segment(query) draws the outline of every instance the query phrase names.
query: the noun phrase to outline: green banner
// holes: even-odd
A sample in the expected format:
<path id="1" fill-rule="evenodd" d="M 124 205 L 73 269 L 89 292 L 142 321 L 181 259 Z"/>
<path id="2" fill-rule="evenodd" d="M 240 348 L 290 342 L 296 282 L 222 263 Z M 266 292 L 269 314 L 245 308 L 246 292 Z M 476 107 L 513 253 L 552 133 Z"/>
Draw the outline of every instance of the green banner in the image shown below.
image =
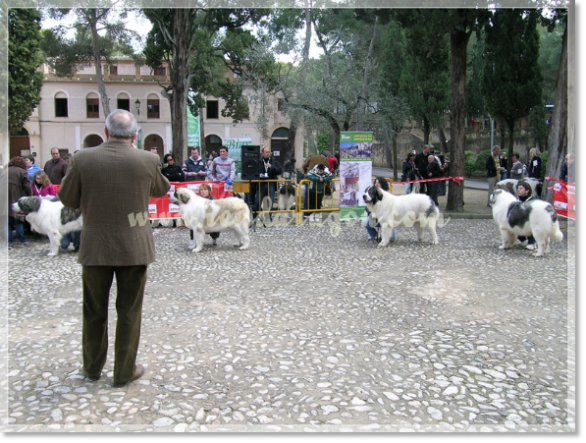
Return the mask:
<path id="1" fill-rule="evenodd" d="M 200 146 L 200 135 L 199 120 L 199 116 L 193 116 L 190 111 L 188 106 L 187 108 L 187 145 L 190 147 Z"/>
<path id="2" fill-rule="evenodd" d="M 365 206 L 362 197 L 367 187 L 372 185 L 372 162 L 373 132 L 345 132 L 340 134 L 340 219 L 354 219 L 362 217 L 365 210 Z"/>

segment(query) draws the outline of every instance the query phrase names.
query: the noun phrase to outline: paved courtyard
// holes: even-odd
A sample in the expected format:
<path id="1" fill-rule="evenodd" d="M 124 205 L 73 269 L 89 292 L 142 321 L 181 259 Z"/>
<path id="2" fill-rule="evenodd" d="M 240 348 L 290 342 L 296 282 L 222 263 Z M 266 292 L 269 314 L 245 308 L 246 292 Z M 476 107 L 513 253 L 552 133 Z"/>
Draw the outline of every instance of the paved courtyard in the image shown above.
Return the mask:
<path id="1" fill-rule="evenodd" d="M 451 219 L 438 231 L 441 244 L 417 243 L 415 229 L 399 228 L 396 242 L 383 250 L 366 241 L 366 230 L 354 222 L 261 227 L 251 234 L 251 249 L 243 251 L 233 248 L 233 234 L 223 233 L 214 248 L 209 237 L 200 255 L 186 251 L 189 234 L 185 228 L 154 228 L 158 260 L 149 269 L 138 361 L 148 367 L 144 377 L 124 388 L 112 388 L 113 348 L 100 381 L 84 381 L 81 375 L 81 269 L 72 250 L 52 259 L 45 258 L 48 240 L 36 240 L 28 247 L 9 251 L 9 311 L 8 423 L 10 431 L 149 431 L 270 432 L 339 431 L 372 432 L 426 431 L 572 432 L 576 431 L 574 330 L 575 232 L 573 225 L 564 230 L 565 238 L 543 259 L 520 247 L 500 252 L 497 227 L 492 220 Z M 110 336 L 113 341 L 115 310 L 111 301 Z"/>

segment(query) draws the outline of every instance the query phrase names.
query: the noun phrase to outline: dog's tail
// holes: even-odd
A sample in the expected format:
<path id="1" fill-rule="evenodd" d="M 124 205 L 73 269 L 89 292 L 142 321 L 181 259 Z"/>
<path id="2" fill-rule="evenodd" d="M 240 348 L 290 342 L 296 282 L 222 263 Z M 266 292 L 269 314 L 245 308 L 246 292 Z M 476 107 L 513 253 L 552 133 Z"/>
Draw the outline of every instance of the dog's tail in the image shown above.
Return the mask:
<path id="1" fill-rule="evenodd" d="M 552 239 L 559 242 L 563 240 L 563 234 L 560 230 L 558 216 L 551 204 L 546 207 L 547 212 L 549 213 L 551 218 L 552 224 L 550 235 Z"/>

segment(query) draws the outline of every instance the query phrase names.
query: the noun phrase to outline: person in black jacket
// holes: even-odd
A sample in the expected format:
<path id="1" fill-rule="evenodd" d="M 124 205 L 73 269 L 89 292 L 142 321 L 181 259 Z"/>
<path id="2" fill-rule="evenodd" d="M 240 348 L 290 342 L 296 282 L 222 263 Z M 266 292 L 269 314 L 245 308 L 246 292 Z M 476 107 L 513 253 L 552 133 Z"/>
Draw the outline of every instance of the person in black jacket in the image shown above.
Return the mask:
<path id="1" fill-rule="evenodd" d="M 540 151 L 537 147 L 530 149 L 529 154 L 529 160 L 527 164 L 527 170 L 529 178 L 533 178 L 541 181 L 541 168 L 542 160 L 540 156 Z"/>
<path id="2" fill-rule="evenodd" d="M 487 198 L 487 207 L 490 207 L 490 200 L 491 196 L 494 191 L 498 178 L 497 176 L 500 169 L 500 165 L 499 154 L 500 149 L 498 145 L 494 145 L 492 150 L 492 154 L 487 157 L 485 161 L 485 168 L 487 172 L 487 181 L 489 186 Z"/>
<path id="3" fill-rule="evenodd" d="M 403 162 L 402 169 L 402 181 L 411 181 L 416 179 L 418 172 L 414 162 L 415 154 L 411 153 L 407 153 L 407 159 Z M 405 183 L 405 194 L 409 194 L 412 189 L 412 183 Z"/>
<path id="4" fill-rule="evenodd" d="M 422 151 L 415 156 L 414 162 L 416 167 L 422 176 L 426 178 L 427 174 L 428 158 L 430 149 L 427 144 L 423 146 Z M 427 187 L 425 182 L 420 183 L 420 188 L 419 193 L 427 193 Z"/>
<path id="5" fill-rule="evenodd" d="M 429 155 L 428 157 L 427 174 L 427 178 L 431 179 L 440 178 L 442 173 L 441 167 L 439 163 L 434 155 Z M 434 202 L 438 207 L 439 205 L 437 197 L 439 181 L 433 181 L 427 183 L 427 194 Z"/>
<path id="6" fill-rule="evenodd" d="M 282 174 L 282 169 L 278 161 L 272 156 L 270 147 L 261 147 L 261 156 L 259 164 L 259 183 L 251 183 L 249 193 L 249 201 L 252 205 L 253 214 L 258 213 L 264 199 L 268 195 L 270 200 L 268 206 L 269 211 L 271 210 L 275 199 L 276 182 L 271 180 L 277 180 L 278 176 Z M 270 214 L 270 218 L 272 221 L 272 214 Z"/>
<path id="7" fill-rule="evenodd" d="M 166 154 L 164 157 L 164 164 L 167 165 L 163 167 L 161 171 L 162 173 L 169 181 L 180 182 L 184 181 L 184 177 L 182 169 L 179 165 L 175 164 L 173 154 Z"/>

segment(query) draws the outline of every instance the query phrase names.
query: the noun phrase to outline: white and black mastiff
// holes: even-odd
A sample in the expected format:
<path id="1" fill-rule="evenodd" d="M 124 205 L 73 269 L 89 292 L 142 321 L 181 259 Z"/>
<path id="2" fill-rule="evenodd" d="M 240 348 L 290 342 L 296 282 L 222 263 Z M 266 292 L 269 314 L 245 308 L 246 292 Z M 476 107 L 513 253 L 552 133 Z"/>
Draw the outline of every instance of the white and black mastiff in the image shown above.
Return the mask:
<path id="1" fill-rule="evenodd" d="M 82 230 L 82 219 L 81 210 L 65 207 L 57 197 L 42 197 L 33 196 L 29 197 L 22 197 L 16 202 L 11 205 L 16 214 L 25 215 L 26 220 L 30 223 L 32 230 L 41 234 L 49 236 L 50 248 L 47 255 L 52 258 L 58 254 L 61 240 L 64 234 Z"/>
<path id="2" fill-rule="evenodd" d="M 419 241 L 422 241 L 424 227 L 431 234 L 433 244 L 438 244 L 439 240 L 436 231 L 437 220 L 439 216 L 439 209 L 430 197 L 423 194 L 413 193 L 405 195 L 396 196 L 375 186 L 370 186 L 365 191 L 363 198 L 368 209 L 377 220 L 381 226 L 381 240 L 379 247 L 386 247 L 391 239 L 393 227 L 402 226 L 414 226 L 417 231 Z"/>
<path id="3" fill-rule="evenodd" d="M 559 226 L 558 217 L 552 205 L 544 200 L 530 200 L 526 202 L 518 201 L 510 192 L 498 188 L 491 197 L 493 217 L 499 227 L 502 239 L 502 244 L 498 249 L 508 249 L 515 243 L 517 236 L 534 236 L 537 246 L 536 256 L 542 256 L 548 251 L 551 239 L 559 242 L 564 238 Z"/>
<path id="4" fill-rule="evenodd" d="M 249 235 L 250 213 L 248 205 L 241 198 L 231 197 L 214 200 L 203 198 L 186 188 L 177 188 L 171 200 L 179 204 L 179 212 L 186 226 L 194 232 L 194 241 L 190 246 L 194 252 L 200 252 L 203 248 L 204 238 L 206 234 L 231 230 L 236 234 L 239 242 L 236 246 L 242 250 L 248 248 L 250 244 Z"/>

